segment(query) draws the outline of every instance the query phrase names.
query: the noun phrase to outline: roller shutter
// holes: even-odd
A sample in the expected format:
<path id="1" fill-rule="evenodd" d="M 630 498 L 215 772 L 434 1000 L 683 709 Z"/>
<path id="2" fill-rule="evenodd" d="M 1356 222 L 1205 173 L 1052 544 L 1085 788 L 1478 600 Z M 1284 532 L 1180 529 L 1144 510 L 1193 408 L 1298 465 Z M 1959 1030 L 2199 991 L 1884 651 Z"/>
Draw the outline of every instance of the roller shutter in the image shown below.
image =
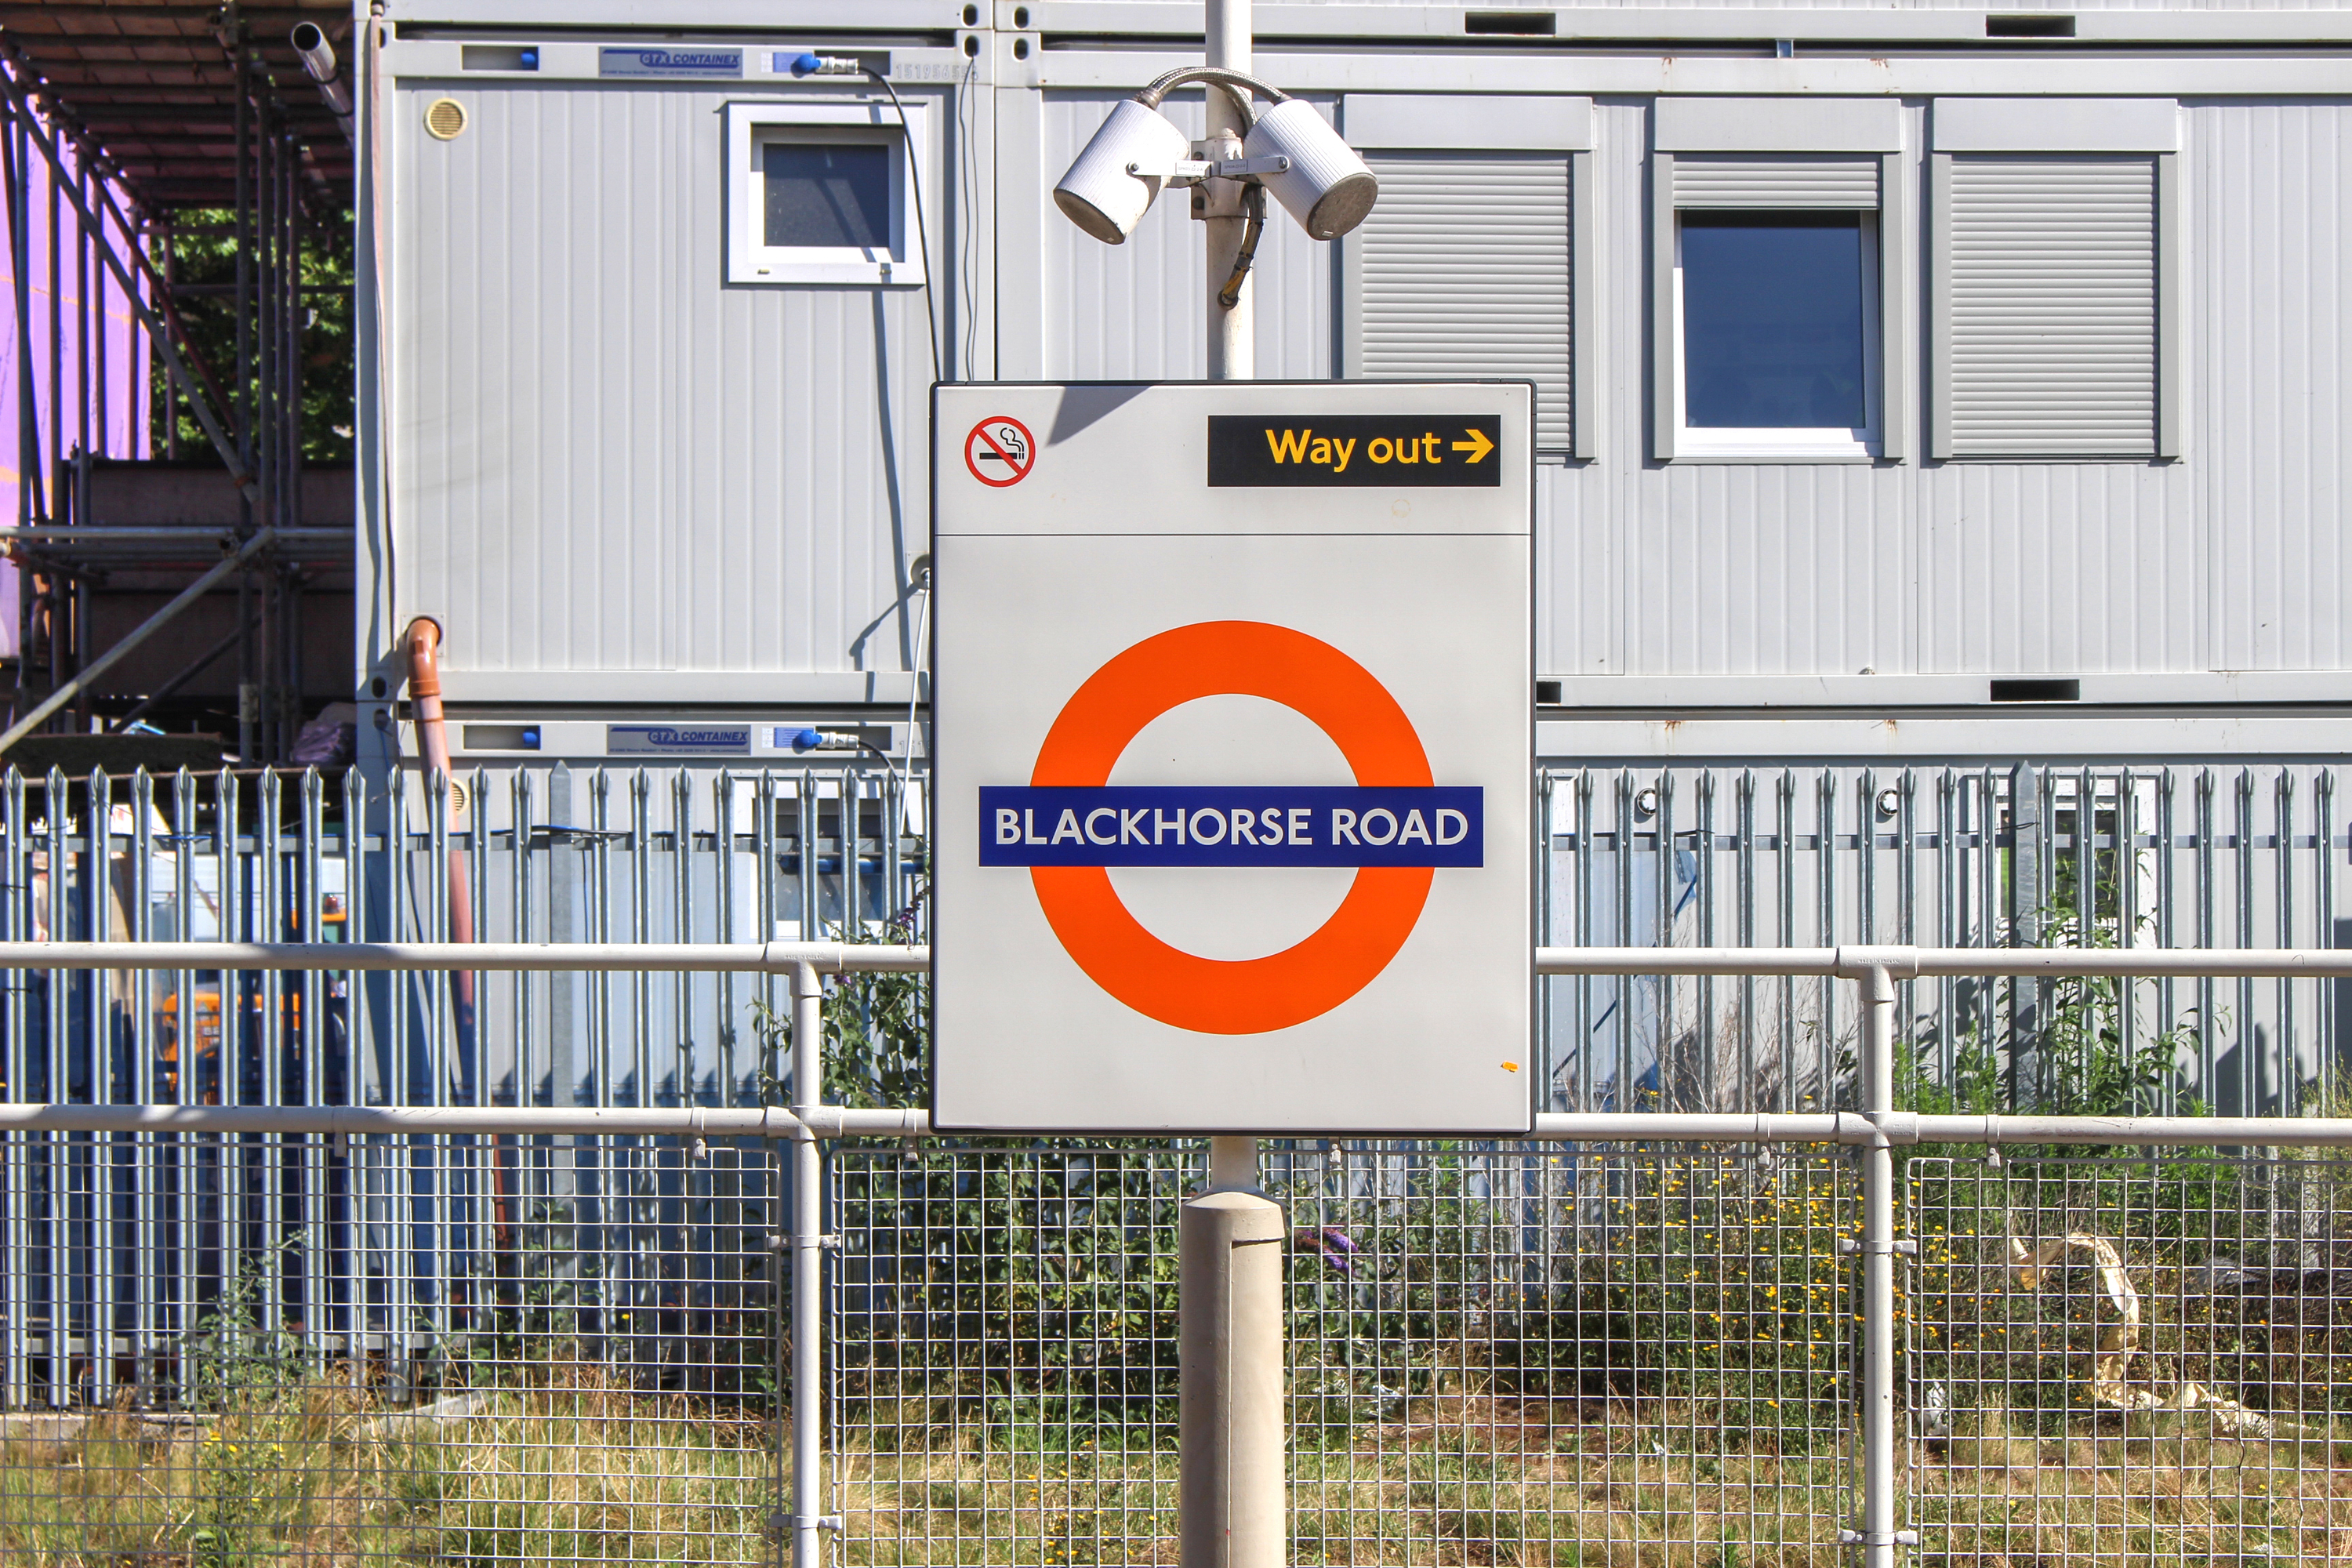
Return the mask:
<path id="1" fill-rule="evenodd" d="M 1677 208 L 1745 209 L 1875 209 L 1879 205 L 1879 162 L 1876 158 L 1848 157 L 1737 156 L 1675 153 L 1672 164 L 1675 203 Z"/>
<path id="2" fill-rule="evenodd" d="M 1538 449 L 1565 450 L 1570 440 L 1571 287 L 1570 174 L 1567 156 L 1388 153 L 1369 159 L 1380 183 L 1380 199 L 1359 232 L 1360 374 L 1369 378 L 1513 377 L 1535 382 Z"/>
<path id="3" fill-rule="evenodd" d="M 1951 451 L 1956 456 L 2144 457 L 2155 453 L 2157 438 L 2157 195 L 2155 161 L 2150 157 L 2032 158 L 1957 156 L 1950 167 L 1949 348 Z"/>

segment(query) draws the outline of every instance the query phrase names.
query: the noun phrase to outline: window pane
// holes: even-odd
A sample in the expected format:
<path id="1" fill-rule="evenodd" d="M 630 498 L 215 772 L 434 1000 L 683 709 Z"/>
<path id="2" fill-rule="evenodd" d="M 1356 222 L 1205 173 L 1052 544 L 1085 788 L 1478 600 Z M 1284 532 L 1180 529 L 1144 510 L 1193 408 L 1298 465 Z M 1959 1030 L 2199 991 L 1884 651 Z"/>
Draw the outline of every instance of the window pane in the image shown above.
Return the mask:
<path id="1" fill-rule="evenodd" d="M 1861 428 L 1867 423 L 1864 394 L 1864 245 L 1860 213 L 1696 213 L 1681 216 L 1686 423 L 1691 427 Z"/>
<path id="2" fill-rule="evenodd" d="M 766 246 L 888 248 L 890 230 L 890 150 L 887 145 L 771 141 L 762 144 L 764 184 L 764 242 Z"/>

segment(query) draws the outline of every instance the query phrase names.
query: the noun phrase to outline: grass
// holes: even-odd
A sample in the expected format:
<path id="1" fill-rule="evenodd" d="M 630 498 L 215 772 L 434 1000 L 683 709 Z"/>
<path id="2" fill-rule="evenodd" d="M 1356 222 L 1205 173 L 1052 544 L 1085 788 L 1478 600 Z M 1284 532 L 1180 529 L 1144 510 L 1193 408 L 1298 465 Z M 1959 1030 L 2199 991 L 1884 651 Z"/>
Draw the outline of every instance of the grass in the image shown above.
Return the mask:
<path id="1" fill-rule="evenodd" d="M 1591 1568 L 1826 1568 L 1850 1561 L 1838 1538 L 1849 1476 L 1835 1458 L 1657 1448 L 1675 1434 L 1619 1428 L 1543 1452 L 1387 1447 L 1295 1455 L 1291 1499 L 1296 1563 L 1574 1565 Z M 2137 1438 L 2117 1434 L 2058 1440 L 1979 1436 L 1918 1456 L 1902 1480 L 1923 1544 L 1908 1561 L 1946 1565 L 2136 1565 L 2159 1563 L 2352 1563 L 2352 1475 L 2286 1443 L 2211 1442 L 2182 1432 Z M 1176 1458 L 1167 1452 L 1076 1454 L 1041 1465 L 1034 1455 L 969 1452 L 846 1454 L 848 1562 L 858 1565 L 1172 1563 L 1176 1561 Z"/>
<path id="2" fill-rule="evenodd" d="M 776 1471 L 770 1422 L 697 1402 L 612 1386 L 593 1369 L 579 1367 L 485 1395 L 472 1414 L 453 1420 L 386 1413 L 348 1389 L 313 1386 L 176 1429 L 121 1411 L 100 1415 L 63 1440 L 0 1443 L 0 1561 L 37 1568 L 245 1568 L 257 1564 L 390 1563 L 488 1567 L 517 1563 L 757 1563 L 770 1560 Z"/>
<path id="3" fill-rule="evenodd" d="M 1911 1513 L 1924 1534 L 1921 1563 L 1960 1564 L 2315 1563 L 2352 1563 L 2352 1451 L 2328 1441 L 2282 1436 L 2270 1441 L 2219 1439 L 2194 1415 L 2085 1416 L 2074 1432 L 2056 1436 L 2018 1431 L 1999 1413 L 1988 1413 L 1938 1450 L 1923 1455 L 1906 1480 Z"/>
<path id="4" fill-rule="evenodd" d="M 0 1562 L 39 1568 L 248 1568 L 267 1564 L 762 1563 L 775 1560 L 776 1469 L 769 1422 L 698 1402 L 614 1386 L 588 1367 L 558 1367 L 527 1386 L 488 1393 L 474 1414 L 452 1421 L 386 1413 L 346 1389 L 320 1387 L 177 1428 L 114 1411 L 57 1438 L 0 1444 Z M 1292 1456 L 1295 1563 L 1637 1568 L 1828 1568 L 1847 1559 L 1835 1536 L 1852 1503 L 1846 1462 L 1809 1431 L 1786 1453 L 1762 1430 L 1726 1432 L 1710 1401 L 1651 1405 L 1643 1421 L 1596 1402 L 1553 1409 L 1490 1395 L 1433 1397 Z M 1914 1561 L 1946 1565 L 2352 1563 L 2352 1447 L 2286 1434 L 2269 1441 L 2216 1438 L 2197 1416 L 2088 1413 L 2054 1436 L 2041 1417 L 1976 1412 L 1959 1433 L 1906 1455 L 1906 1513 L 1925 1537 Z M 953 1422 L 906 1429 L 887 1451 L 855 1434 L 836 1453 L 845 1563 L 866 1568 L 931 1563 L 1070 1568 L 1175 1562 L 1178 1461 L 1171 1447 L 1015 1442 L 1003 1426 Z"/>
<path id="5" fill-rule="evenodd" d="M 1383 1564 L 1766 1564 L 1821 1568 L 1843 1561 L 1832 1512 L 1842 1474 L 1834 1459 L 1754 1455 L 1706 1459 L 1639 1452 L 1630 1439 L 1612 1448 L 1597 1440 L 1588 1450 L 1535 1454 L 1440 1447 L 1307 1451 L 1293 1456 L 1291 1493 L 1293 1563 Z M 1029 1456 L 958 1452 L 926 1454 L 846 1454 L 848 1562 L 859 1565 L 1174 1563 L 1177 1560 L 1177 1456 L 1161 1451 L 1074 1454 L 1040 1466 Z"/>

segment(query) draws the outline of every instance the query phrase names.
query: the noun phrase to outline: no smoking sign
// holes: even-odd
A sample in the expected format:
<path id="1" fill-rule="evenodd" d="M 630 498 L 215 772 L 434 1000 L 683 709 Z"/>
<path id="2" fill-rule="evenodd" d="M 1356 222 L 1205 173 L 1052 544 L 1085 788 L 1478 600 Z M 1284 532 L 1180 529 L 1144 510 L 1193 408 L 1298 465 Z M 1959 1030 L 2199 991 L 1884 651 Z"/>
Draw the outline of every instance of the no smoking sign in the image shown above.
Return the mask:
<path id="1" fill-rule="evenodd" d="M 934 1124 L 946 1131 L 1524 1134 L 1535 1108 L 1531 628 L 1531 390 L 1521 383 L 960 386 L 935 394 Z M 1396 442 L 1416 441 L 1423 461 L 1319 481 L 1277 471 L 1291 430 Z M 1040 457 L 1033 430 L 1050 433 L 1053 484 L 1020 487 Z M 1267 475 L 1219 460 L 1267 445 Z"/>
<path id="2" fill-rule="evenodd" d="M 1035 445 L 1028 428 L 1018 419 L 999 416 L 986 418 L 972 426 L 964 442 L 964 462 L 969 472 L 982 484 L 996 488 L 1011 487 L 1025 478 L 1034 465 Z"/>

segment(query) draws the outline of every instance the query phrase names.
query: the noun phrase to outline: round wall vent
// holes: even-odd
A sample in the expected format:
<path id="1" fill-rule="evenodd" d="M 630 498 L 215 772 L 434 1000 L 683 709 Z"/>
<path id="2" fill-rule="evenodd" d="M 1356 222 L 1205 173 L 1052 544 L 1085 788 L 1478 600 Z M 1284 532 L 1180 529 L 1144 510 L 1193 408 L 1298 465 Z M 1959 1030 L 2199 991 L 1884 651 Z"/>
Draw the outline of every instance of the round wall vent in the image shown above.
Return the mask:
<path id="1" fill-rule="evenodd" d="M 456 100 L 445 97 L 432 101 L 425 110 L 424 122 L 428 134 L 438 140 L 449 141 L 462 133 L 468 122 L 466 109 Z"/>

